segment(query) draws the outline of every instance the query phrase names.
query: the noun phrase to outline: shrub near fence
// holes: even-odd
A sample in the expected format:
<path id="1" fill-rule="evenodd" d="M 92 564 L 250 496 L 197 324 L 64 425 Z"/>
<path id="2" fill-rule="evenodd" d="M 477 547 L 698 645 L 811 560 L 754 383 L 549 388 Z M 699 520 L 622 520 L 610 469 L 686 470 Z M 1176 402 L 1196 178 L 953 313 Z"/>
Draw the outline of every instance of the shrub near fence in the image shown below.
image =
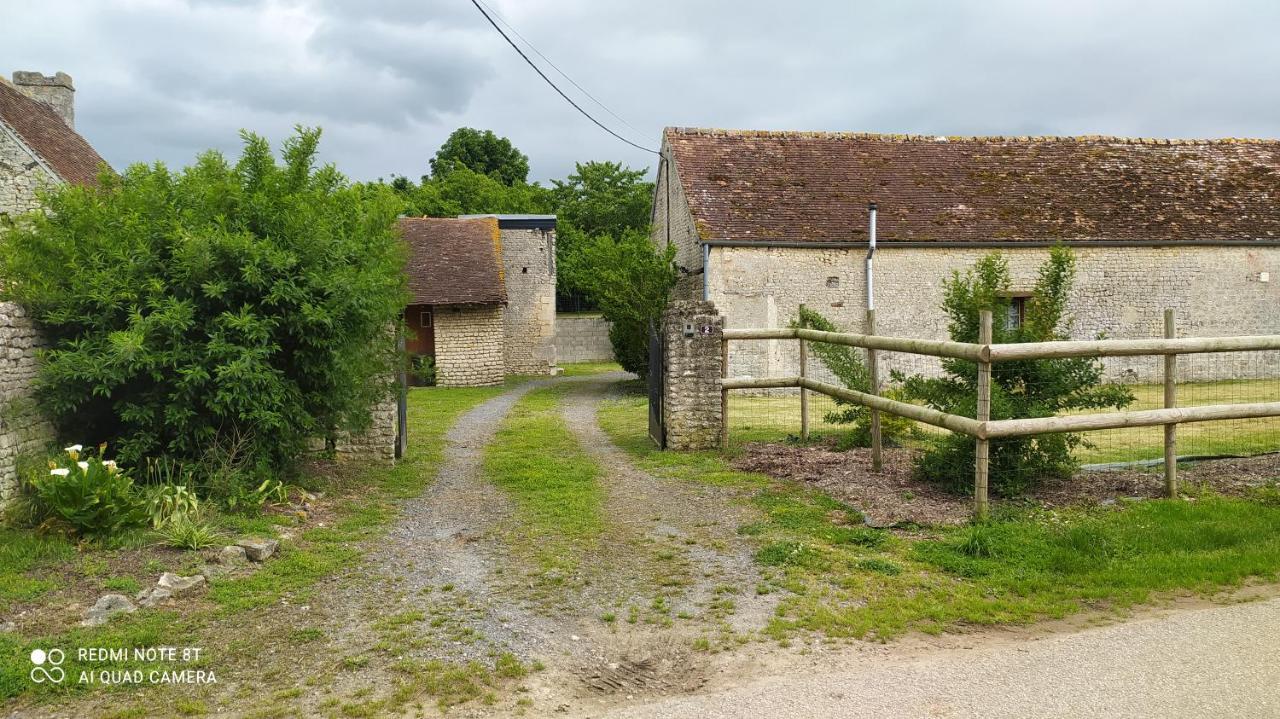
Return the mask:
<path id="1" fill-rule="evenodd" d="M 1280 450 L 1280 378 L 1272 372 L 1280 345 L 1280 336 L 1174 338 L 1172 313 L 1167 313 L 1164 339 L 1066 341 L 995 344 L 990 342 L 991 313 L 983 313 L 983 331 L 977 343 L 968 343 L 798 329 L 725 329 L 722 344 L 724 374 L 721 403 L 724 418 L 723 445 L 729 440 L 730 417 L 729 395 L 734 389 L 799 388 L 799 418 L 795 425 L 803 438 L 810 431 L 810 393 L 865 405 L 875 413 L 885 412 L 941 430 L 964 434 L 974 439 L 974 514 L 980 518 L 989 514 L 989 461 L 992 443 L 1011 438 L 1072 432 L 1095 433 L 1104 429 L 1131 432 L 1131 428 L 1162 428 L 1159 457 L 1163 461 L 1167 494 L 1177 495 L 1178 426 L 1191 423 L 1255 420 L 1265 423 L 1244 433 L 1235 425 L 1221 443 L 1231 448 L 1243 438 L 1245 454 Z M 821 342 L 867 349 L 869 364 L 874 371 L 878 353 L 897 352 L 965 360 L 978 364 L 978 378 L 973 417 L 951 414 L 882 396 L 878 378 L 870 393 L 847 389 L 815 376 L 807 361 L 801 364 L 799 377 L 735 378 L 727 377 L 728 355 L 732 341 L 796 340 L 802 357 L 806 355 L 805 343 Z M 1147 356 L 1160 363 L 1161 385 L 1152 392 L 1138 392 L 1139 406 L 1125 411 L 1081 413 L 1023 419 L 991 420 L 991 365 L 1007 362 L 1076 357 L 1134 357 Z M 1212 358 L 1228 357 L 1216 369 L 1230 369 L 1234 378 L 1226 382 L 1185 384 L 1186 397 L 1180 404 L 1178 377 L 1183 364 L 1212 362 Z M 1206 443 L 1197 431 L 1194 436 L 1195 455 L 1213 454 L 1214 443 Z M 873 459 L 880 455 L 881 437 L 873 429 L 872 446 Z M 1151 395 L 1146 403 L 1159 406 L 1143 408 L 1143 395 Z M 1192 376 L 1202 375 L 1201 367 Z"/>

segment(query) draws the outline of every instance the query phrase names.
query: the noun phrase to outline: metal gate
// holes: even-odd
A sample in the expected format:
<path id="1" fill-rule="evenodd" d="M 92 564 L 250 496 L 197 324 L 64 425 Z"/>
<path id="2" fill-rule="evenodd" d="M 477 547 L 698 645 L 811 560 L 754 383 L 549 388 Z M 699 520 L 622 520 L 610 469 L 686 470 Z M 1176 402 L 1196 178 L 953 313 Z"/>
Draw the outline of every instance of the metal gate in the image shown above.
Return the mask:
<path id="1" fill-rule="evenodd" d="M 665 373 L 664 361 L 665 347 L 662 335 L 657 330 L 651 320 L 649 324 L 648 381 L 649 435 L 661 450 L 666 448 L 665 427 L 663 423 L 663 401 Z"/>

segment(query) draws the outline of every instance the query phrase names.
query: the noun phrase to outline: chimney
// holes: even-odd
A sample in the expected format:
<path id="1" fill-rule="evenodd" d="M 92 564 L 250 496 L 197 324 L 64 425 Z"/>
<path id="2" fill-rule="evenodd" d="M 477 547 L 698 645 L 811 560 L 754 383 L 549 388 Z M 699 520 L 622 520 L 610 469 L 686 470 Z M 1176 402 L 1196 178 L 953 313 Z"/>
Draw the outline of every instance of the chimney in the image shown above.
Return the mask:
<path id="1" fill-rule="evenodd" d="M 52 76 L 46 76 L 39 72 L 27 71 L 15 71 L 12 76 L 12 84 L 26 96 L 49 105 L 70 127 L 74 128 L 74 89 L 71 76 L 63 72 L 58 72 Z"/>

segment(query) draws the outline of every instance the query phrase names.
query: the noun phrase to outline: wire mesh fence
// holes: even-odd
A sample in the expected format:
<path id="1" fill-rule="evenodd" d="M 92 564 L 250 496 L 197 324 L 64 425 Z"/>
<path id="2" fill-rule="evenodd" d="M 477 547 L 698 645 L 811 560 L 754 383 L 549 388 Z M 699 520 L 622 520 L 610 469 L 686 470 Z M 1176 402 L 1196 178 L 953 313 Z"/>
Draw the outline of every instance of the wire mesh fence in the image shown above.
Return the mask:
<path id="1" fill-rule="evenodd" d="M 1057 372 L 1016 372 L 1011 380 L 1000 363 L 993 364 L 994 401 L 993 420 L 1003 419 L 1000 394 L 1056 398 L 1018 416 L 1057 417 L 1179 408 L 1280 402 L 1280 350 L 1189 353 L 1176 355 L 1175 404 L 1166 406 L 1163 354 L 1110 357 L 1089 357 L 1021 360 L 1034 363 L 1059 363 Z M 1165 464 L 1166 424 L 1050 433 L 990 440 L 992 486 L 995 494 L 1074 474 L 1114 482 L 1123 477 L 1133 486 L 1158 483 Z M 1190 477 L 1191 481 L 1210 470 L 1214 460 L 1235 460 L 1231 469 L 1248 473 L 1252 461 L 1262 473 L 1280 469 L 1280 416 L 1177 423 L 1175 459 L 1206 468 Z M 801 388 L 754 389 L 729 392 L 727 424 L 729 442 L 802 442 Z M 801 370 L 799 341 L 782 339 L 759 340 L 737 339 L 727 342 L 732 377 L 736 345 L 772 345 L 736 365 L 772 377 L 802 376 L 841 387 L 843 381 L 812 348 Z M 807 442 L 859 445 L 859 427 L 848 422 L 850 405 L 816 391 L 807 391 Z M 893 395 L 904 376 L 939 376 L 942 371 L 942 361 L 935 357 L 877 350 L 883 395 Z M 900 444 L 912 451 L 895 455 L 897 461 L 916 461 L 932 447 L 947 440 L 948 430 L 895 416 L 896 429 L 885 445 Z M 1063 403 L 1059 383 L 1077 381 L 1080 387 Z M 1079 383 L 1079 373 L 1098 372 L 1097 381 Z M 1024 461 L 1001 462 L 1008 452 L 1018 452 Z M 849 348 L 865 359 L 867 349 Z"/>

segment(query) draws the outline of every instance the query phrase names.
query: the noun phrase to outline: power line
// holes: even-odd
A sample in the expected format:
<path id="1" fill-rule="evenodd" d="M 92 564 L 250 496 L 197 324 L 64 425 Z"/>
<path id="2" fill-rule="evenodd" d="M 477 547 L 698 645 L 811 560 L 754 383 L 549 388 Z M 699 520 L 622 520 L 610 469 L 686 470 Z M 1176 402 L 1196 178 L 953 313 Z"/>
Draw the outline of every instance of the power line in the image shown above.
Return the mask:
<path id="1" fill-rule="evenodd" d="M 497 11 L 482 0 L 478 0 L 480 4 L 485 6 L 494 17 L 509 29 L 512 33 L 526 44 L 534 53 L 583 94 L 616 119 L 641 136 L 646 135 L 643 131 L 637 128 L 598 99 L 566 73 L 544 54 L 529 40 L 520 33 L 517 28 Z"/>
<path id="2" fill-rule="evenodd" d="M 638 144 L 617 133 L 590 114 L 564 92 L 542 71 L 490 16 L 477 0 L 471 0 L 472 3 L 490 24 L 537 74 L 548 84 L 567 102 L 590 121 L 617 139 L 637 149 L 657 155 L 662 153 Z"/>

